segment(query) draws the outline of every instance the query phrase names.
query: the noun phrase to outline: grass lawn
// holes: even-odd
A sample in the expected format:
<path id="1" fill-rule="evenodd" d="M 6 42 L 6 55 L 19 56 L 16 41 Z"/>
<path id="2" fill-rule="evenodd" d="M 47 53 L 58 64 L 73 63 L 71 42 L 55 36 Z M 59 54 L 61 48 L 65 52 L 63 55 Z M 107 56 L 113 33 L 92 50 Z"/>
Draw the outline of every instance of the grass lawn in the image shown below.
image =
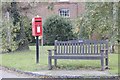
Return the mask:
<path id="1" fill-rule="evenodd" d="M 47 57 L 48 53 L 47 50 L 49 49 L 53 49 L 53 46 L 46 46 L 40 47 L 40 63 L 38 64 L 36 64 L 35 53 L 35 46 L 30 46 L 30 51 L 17 52 L 4 54 L 0 54 L 0 58 L 2 55 L 2 64 L 0 61 L 0 65 L 12 68 L 15 68 L 20 70 L 29 71 L 33 71 L 46 70 L 48 69 L 48 65 L 47 67 L 48 63 L 47 64 L 48 59 Z M 78 69 L 82 70 L 80 69 L 96 70 L 100 70 L 101 68 L 100 64 L 100 60 L 58 60 L 58 67 L 53 69 L 60 69 L 65 70 L 63 69 L 72 70 Z M 109 64 L 110 70 L 107 70 L 111 73 L 114 74 L 118 74 L 118 54 L 109 54 Z"/>

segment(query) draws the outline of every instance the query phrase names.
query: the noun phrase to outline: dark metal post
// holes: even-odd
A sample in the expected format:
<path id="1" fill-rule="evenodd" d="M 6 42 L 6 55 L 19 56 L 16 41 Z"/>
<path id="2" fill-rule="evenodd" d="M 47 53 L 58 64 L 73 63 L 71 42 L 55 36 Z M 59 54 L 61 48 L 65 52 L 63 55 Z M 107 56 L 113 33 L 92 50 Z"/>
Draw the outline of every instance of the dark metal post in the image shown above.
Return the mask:
<path id="1" fill-rule="evenodd" d="M 39 40 L 37 35 L 36 38 L 36 63 L 39 63 Z"/>

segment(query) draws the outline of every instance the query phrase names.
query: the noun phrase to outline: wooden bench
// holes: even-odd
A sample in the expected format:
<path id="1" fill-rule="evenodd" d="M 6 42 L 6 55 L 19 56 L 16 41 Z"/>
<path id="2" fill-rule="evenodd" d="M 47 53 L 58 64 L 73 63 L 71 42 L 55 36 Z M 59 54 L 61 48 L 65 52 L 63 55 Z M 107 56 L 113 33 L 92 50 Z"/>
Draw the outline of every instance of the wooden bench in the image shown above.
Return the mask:
<path id="1" fill-rule="evenodd" d="M 57 63 L 57 59 L 78 59 L 93 60 L 100 60 L 101 62 L 101 70 L 107 69 L 108 67 L 108 42 L 104 40 L 97 41 L 93 40 L 77 40 L 63 41 L 59 41 L 55 40 L 54 49 L 52 50 L 48 50 L 49 55 L 48 56 L 48 65 L 49 69 L 52 69 L 52 59 L 54 59 L 54 64 L 56 67 Z M 105 59 L 105 64 L 104 62 Z M 55 54 L 52 54 L 53 53 Z"/>

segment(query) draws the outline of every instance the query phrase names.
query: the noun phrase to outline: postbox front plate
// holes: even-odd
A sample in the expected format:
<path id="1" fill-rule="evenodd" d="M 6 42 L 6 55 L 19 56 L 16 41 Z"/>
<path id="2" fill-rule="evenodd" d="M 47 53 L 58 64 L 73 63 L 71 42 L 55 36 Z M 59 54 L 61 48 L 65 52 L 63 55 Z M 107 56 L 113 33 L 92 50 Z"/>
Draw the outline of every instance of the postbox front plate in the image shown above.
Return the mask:
<path id="1" fill-rule="evenodd" d="M 42 18 L 40 17 L 36 17 L 32 19 L 32 35 L 35 36 L 42 36 Z"/>

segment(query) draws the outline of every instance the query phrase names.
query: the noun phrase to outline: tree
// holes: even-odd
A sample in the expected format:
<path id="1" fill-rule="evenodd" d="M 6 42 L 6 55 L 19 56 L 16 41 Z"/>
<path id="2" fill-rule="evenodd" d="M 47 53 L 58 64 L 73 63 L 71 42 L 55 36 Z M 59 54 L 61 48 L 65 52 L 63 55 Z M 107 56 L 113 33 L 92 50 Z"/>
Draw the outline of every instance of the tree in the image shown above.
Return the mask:
<path id="1" fill-rule="evenodd" d="M 54 42 L 54 40 L 69 40 L 74 38 L 74 36 L 72 30 L 72 25 L 70 21 L 69 20 L 62 17 L 55 15 L 53 15 L 48 18 L 46 20 L 43 26 L 44 30 L 44 35 L 46 42 L 46 44 L 53 44 Z"/>
<path id="2" fill-rule="evenodd" d="M 108 30 L 111 30 L 113 24 L 112 19 L 112 5 L 114 4 L 105 2 L 101 3 L 103 2 L 99 3 L 94 3 L 90 2 L 92 3 L 86 3 L 86 5 L 85 14 L 81 16 L 82 20 L 82 23 L 80 22 L 79 23 L 79 30 L 83 30 L 81 29 L 80 28 L 84 27 L 87 34 L 86 36 L 90 39 L 91 39 L 93 33 L 95 32 L 100 34 L 102 39 L 102 37 L 104 38 L 108 37 L 109 32 L 111 32 Z M 79 20 L 80 21 L 80 18 Z"/>
<path id="3" fill-rule="evenodd" d="M 11 32 L 13 31 L 13 26 L 12 22 L 5 19 L 6 20 L 2 19 L 3 20 L 2 25 L 3 29 L 2 30 L 2 38 L 1 36 L 2 42 L 2 52 L 10 52 L 16 50 L 17 46 L 16 47 L 16 42 L 14 41 L 15 33 Z M 15 27 L 16 27 L 16 26 L 15 25 Z"/>
<path id="4" fill-rule="evenodd" d="M 10 52 L 16 50 L 28 50 L 29 48 L 28 44 L 28 40 L 27 40 L 25 32 L 24 23 L 23 17 L 19 14 L 19 9 L 18 11 L 17 3 L 15 2 L 11 2 L 11 5 L 6 7 L 7 8 L 7 12 L 10 13 L 9 17 L 10 15 L 10 19 L 9 21 L 5 20 L 6 18 L 3 20 L 3 24 L 2 26 L 4 27 L 2 33 L 2 42 L 4 45 L 2 46 L 5 52 L 8 51 L 6 52 Z"/>
<path id="5" fill-rule="evenodd" d="M 87 14 L 86 14 L 88 19 L 87 20 L 88 29 L 90 29 L 87 31 L 90 31 L 89 34 L 91 38 L 92 33 L 96 31 L 98 33 L 102 35 L 101 38 L 102 38 L 106 39 L 104 38 L 108 37 L 109 31 L 107 30 L 110 30 L 112 26 L 113 22 L 112 24 L 112 18 L 111 14 L 112 16 L 111 10 L 112 12 L 112 6 L 111 8 L 112 3 L 108 3 L 107 2 L 103 3 L 89 3 L 87 6 Z"/>
<path id="6" fill-rule="evenodd" d="M 77 19 L 76 18 L 75 25 L 74 24 L 75 28 L 78 28 L 76 29 L 75 30 L 76 34 L 79 40 L 80 39 L 88 39 L 89 38 L 88 33 L 89 32 L 85 30 L 87 30 L 86 27 L 87 29 L 85 22 L 86 24 L 85 20 L 86 21 L 83 14 L 82 16 L 81 14 L 81 17 Z"/>
<path id="7" fill-rule="evenodd" d="M 15 50 L 19 51 L 24 50 L 28 50 L 29 49 L 28 45 L 28 41 L 25 34 L 25 29 L 24 28 L 23 21 L 20 21 L 20 32 L 18 36 L 20 37 L 17 37 L 18 41 L 18 48 Z"/>
<path id="8" fill-rule="evenodd" d="M 10 10 L 11 16 L 13 19 L 13 25 L 15 26 L 17 23 L 18 22 L 20 21 L 20 15 L 17 8 L 17 3 L 15 2 L 11 2 L 11 6 Z"/>
<path id="9" fill-rule="evenodd" d="M 118 3 L 114 2 L 103 2 L 99 3 L 86 3 L 86 11 L 84 15 L 80 18 L 78 22 L 79 26 L 80 27 L 78 27 L 80 31 L 79 32 L 80 35 L 78 36 L 86 37 L 84 36 L 88 37 L 89 35 L 89 38 L 90 40 L 93 35 L 91 35 L 95 33 L 100 34 L 99 39 L 104 39 L 104 40 L 108 39 L 112 47 L 112 52 L 114 52 L 114 45 L 117 40 L 118 36 L 117 38 L 118 32 L 118 25 L 119 27 L 117 19 L 118 15 Z M 81 19 L 82 17 L 82 22 L 81 24 Z M 87 35 L 83 35 L 86 33 Z"/>
<path id="10" fill-rule="evenodd" d="M 29 49 L 28 42 L 27 37 L 26 39 L 25 31 L 23 23 L 23 18 L 21 17 L 17 8 L 17 3 L 16 2 L 12 2 L 11 5 L 11 10 L 10 11 L 13 19 L 13 23 L 14 27 L 19 21 L 20 26 L 19 24 L 20 29 L 20 33 L 18 33 L 16 39 L 18 43 L 18 47 L 17 50 L 28 50 Z"/>
<path id="11" fill-rule="evenodd" d="M 32 27 L 31 21 L 32 20 L 25 16 L 22 16 L 22 19 L 25 31 L 24 31 L 27 39 L 29 43 L 34 41 L 36 39 L 31 35 L 32 33 L 32 29 L 31 25 Z"/>
<path id="12" fill-rule="evenodd" d="M 118 23 L 118 38 L 117 36 L 118 40 L 117 38 L 118 44 L 120 44 L 120 1 L 118 4 L 118 19 L 117 17 Z"/>

